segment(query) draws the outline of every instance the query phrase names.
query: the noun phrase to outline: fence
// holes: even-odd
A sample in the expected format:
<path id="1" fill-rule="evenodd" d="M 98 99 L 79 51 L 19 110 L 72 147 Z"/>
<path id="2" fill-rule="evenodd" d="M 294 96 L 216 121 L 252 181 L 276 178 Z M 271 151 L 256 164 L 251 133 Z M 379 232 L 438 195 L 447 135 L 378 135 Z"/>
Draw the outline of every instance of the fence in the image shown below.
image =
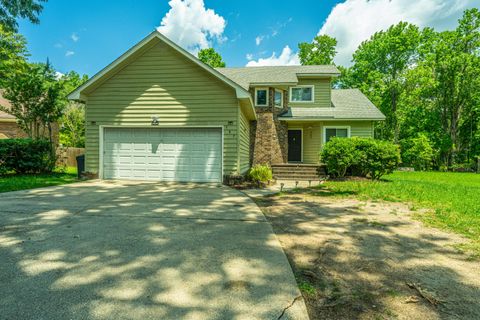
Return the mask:
<path id="1" fill-rule="evenodd" d="M 57 165 L 59 166 L 76 167 L 77 163 L 76 162 L 76 158 L 77 156 L 85 153 L 85 149 L 83 148 L 67 147 L 58 147 L 57 150 Z"/>

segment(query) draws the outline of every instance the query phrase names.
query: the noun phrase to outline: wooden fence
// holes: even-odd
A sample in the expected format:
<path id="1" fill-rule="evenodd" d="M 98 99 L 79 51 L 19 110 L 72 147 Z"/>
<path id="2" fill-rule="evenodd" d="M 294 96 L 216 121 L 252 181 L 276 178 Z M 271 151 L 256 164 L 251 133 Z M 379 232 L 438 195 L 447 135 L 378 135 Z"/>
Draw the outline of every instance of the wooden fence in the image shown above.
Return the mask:
<path id="1" fill-rule="evenodd" d="M 59 166 L 76 167 L 77 165 L 76 158 L 77 156 L 85 153 L 85 149 L 83 148 L 67 147 L 58 147 L 57 150 L 57 165 Z"/>

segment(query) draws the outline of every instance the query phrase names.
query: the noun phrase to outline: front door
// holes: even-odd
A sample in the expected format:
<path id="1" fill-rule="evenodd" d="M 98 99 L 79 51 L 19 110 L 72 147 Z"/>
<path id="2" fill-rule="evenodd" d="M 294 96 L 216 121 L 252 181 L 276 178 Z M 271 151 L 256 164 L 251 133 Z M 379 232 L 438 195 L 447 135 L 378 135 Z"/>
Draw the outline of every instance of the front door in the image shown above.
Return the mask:
<path id="1" fill-rule="evenodd" d="M 288 130 L 288 161 L 291 162 L 301 162 L 302 160 L 302 131 L 300 130 Z"/>

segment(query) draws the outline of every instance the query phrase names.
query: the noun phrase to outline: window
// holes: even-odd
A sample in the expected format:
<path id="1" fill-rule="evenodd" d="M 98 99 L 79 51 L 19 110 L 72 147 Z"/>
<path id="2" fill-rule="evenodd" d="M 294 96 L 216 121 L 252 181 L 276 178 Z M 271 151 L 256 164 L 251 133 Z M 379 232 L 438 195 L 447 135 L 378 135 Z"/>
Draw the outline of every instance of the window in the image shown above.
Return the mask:
<path id="1" fill-rule="evenodd" d="M 350 137 L 350 127 L 324 127 L 324 143 L 328 142 L 332 137 L 346 137 L 344 138 Z"/>
<path id="2" fill-rule="evenodd" d="M 256 106 L 267 106 L 268 104 L 268 89 L 264 88 L 260 89 L 255 89 L 255 100 Z"/>
<path id="3" fill-rule="evenodd" d="M 282 108 L 283 106 L 283 91 L 279 90 L 275 90 L 275 94 L 274 98 L 275 102 L 275 106 L 278 107 Z"/>
<path id="4" fill-rule="evenodd" d="M 299 87 L 294 87 L 290 88 L 290 102 L 314 102 L 314 87 L 312 86 L 297 86 Z"/>

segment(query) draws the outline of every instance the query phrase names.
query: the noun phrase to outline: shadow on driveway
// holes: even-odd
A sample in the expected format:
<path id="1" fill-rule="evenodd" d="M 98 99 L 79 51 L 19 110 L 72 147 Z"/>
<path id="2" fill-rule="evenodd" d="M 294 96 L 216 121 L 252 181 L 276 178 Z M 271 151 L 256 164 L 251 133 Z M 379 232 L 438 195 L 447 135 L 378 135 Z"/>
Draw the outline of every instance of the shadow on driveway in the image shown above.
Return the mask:
<path id="1" fill-rule="evenodd" d="M 191 184 L 174 184 L 94 181 L 47 188 L 0 194 L 0 301 L 1 319 L 278 319 L 307 319 L 303 300 L 292 301 L 300 295 L 288 262 L 270 226 L 254 203 L 239 192 L 223 186 Z"/>

